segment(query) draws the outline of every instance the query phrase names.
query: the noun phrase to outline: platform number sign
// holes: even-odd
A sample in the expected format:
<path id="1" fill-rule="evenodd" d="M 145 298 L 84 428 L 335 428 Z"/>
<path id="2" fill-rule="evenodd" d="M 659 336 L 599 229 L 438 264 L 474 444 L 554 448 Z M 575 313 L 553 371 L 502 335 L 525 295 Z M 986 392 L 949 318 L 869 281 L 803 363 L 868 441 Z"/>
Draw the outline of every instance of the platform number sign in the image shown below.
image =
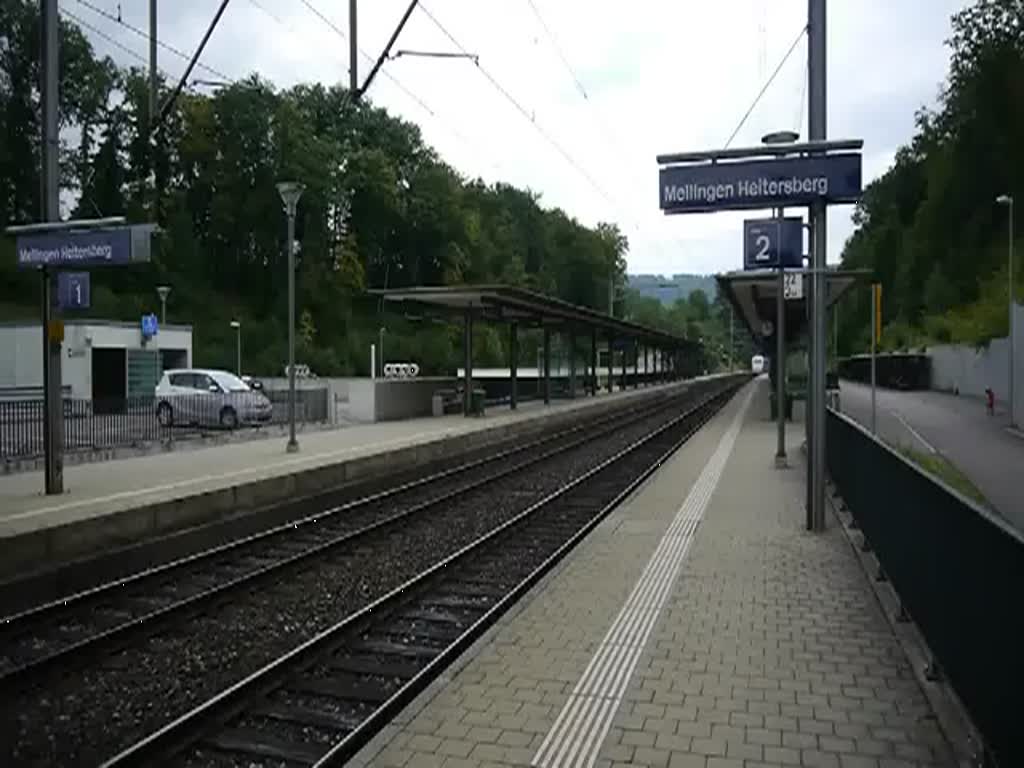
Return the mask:
<path id="1" fill-rule="evenodd" d="M 64 310 L 78 310 L 90 308 L 90 276 L 88 272 L 60 272 L 58 275 L 57 306 Z"/>
<path id="2" fill-rule="evenodd" d="M 755 269 L 786 267 L 800 267 L 802 250 L 802 220 L 795 217 L 752 220 L 744 221 L 744 269 Z"/>

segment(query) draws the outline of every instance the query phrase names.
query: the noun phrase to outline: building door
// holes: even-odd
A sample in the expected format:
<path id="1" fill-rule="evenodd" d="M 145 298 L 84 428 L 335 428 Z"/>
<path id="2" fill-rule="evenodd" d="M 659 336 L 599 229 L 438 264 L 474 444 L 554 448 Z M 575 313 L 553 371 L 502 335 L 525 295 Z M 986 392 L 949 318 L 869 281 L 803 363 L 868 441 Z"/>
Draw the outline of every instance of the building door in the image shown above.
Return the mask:
<path id="1" fill-rule="evenodd" d="M 124 411 L 126 393 L 126 350 L 121 347 L 93 347 L 91 364 L 93 413 L 115 413 Z"/>

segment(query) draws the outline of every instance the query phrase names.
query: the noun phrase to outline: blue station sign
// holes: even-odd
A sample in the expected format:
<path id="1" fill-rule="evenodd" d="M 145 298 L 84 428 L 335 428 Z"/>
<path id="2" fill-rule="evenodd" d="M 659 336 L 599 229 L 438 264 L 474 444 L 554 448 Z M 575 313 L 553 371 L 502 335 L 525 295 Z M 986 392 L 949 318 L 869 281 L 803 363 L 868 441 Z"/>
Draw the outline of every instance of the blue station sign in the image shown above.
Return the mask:
<path id="1" fill-rule="evenodd" d="M 784 267 L 801 268 L 803 255 L 803 220 L 798 217 L 744 220 L 744 269 L 750 270 L 755 269 Z"/>
<path id="2" fill-rule="evenodd" d="M 121 265 L 141 261 L 148 261 L 150 257 L 149 239 L 154 227 L 149 225 L 138 225 L 128 227 L 75 231 L 58 231 L 18 236 L 16 245 L 18 264 L 20 268 L 45 267 L 89 267 Z"/>
<path id="3" fill-rule="evenodd" d="M 664 213 L 685 213 L 808 205 L 815 202 L 836 203 L 853 203 L 859 199 L 862 191 L 862 164 L 860 153 L 840 153 L 828 155 L 795 157 L 737 162 L 722 162 L 662 167 L 659 176 L 659 204 Z"/>

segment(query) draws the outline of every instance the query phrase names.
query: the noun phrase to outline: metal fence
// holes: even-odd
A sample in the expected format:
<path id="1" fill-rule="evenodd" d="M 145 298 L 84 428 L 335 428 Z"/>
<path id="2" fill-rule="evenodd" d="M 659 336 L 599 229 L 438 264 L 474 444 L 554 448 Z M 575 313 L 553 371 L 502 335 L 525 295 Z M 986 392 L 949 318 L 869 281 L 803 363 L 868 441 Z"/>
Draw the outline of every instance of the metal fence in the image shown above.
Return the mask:
<path id="1" fill-rule="evenodd" d="M 1000 519 L 918 469 L 849 418 L 830 411 L 828 417 L 827 468 L 905 608 L 921 631 L 938 664 L 980 730 L 993 763 L 1004 768 L 1024 766 L 1024 739 L 1020 738 L 1019 708 L 1015 703 L 1024 683 L 1024 654 L 1020 651 L 1024 633 L 1024 600 L 1024 537 Z"/>
<path id="2" fill-rule="evenodd" d="M 223 433 L 286 424 L 288 420 L 288 390 L 271 390 L 263 392 L 270 404 L 260 406 L 260 399 L 249 393 L 198 393 L 157 399 L 151 396 L 87 400 L 65 397 L 63 412 L 64 442 L 66 451 L 96 450 L 140 446 L 149 443 L 198 438 L 215 432 Z M 0 401 L 0 460 L 35 458 L 43 454 L 43 401 L 32 399 Z M 327 388 L 304 388 L 296 390 L 296 421 L 303 424 L 326 422 L 329 417 Z"/>
<path id="3" fill-rule="evenodd" d="M 903 390 L 912 390 L 929 389 L 931 382 L 931 357 L 923 354 L 887 353 L 876 355 L 876 381 L 879 386 Z M 840 359 L 838 363 L 839 374 L 844 378 L 870 384 L 871 359 L 869 355 L 858 355 L 852 357 Z"/>

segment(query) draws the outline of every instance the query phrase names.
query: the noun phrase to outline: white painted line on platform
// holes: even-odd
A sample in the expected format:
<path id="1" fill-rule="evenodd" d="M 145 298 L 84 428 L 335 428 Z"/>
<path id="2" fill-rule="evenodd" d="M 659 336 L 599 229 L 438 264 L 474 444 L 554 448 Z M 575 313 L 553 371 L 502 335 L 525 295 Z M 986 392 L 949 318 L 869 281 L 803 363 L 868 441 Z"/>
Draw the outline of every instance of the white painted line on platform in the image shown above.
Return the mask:
<path id="1" fill-rule="evenodd" d="M 594 763 L 620 704 L 630 678 L 675 582 L 682 564 L 694 539 L 698 526 L 732 451 L 753 395 L 752 387 L 729 427 L 660 541 L 636 584 L 569 697 L 532 761 L 532 765 L 544 768 L 590 768 Z"/>
<path id="2" fill-rule="evenodd" d="M 191 478 L 165 484 L 73 501 L 0 517 L 0 523 L 29 518 L 95 504 L 100 504 L 117 500 L 135 498 L 198 485 L 209 482 L 227 480 L 265 473 L 269 470 L 336 458 L 347 454 L 366 449 L 366 445 L 358 445 L 335 451 L 317 453 L 284 460 L 268 465 Z M 441 438 L 455 436 L 462 433 L 455 429 L 435 432 L 424 432 L 371 444 L 371 448 L 384 449 L 404 444 L 413 444 L 423 438 Z M 371 456 L 380 451 L 372 451 L 364 455 Z M 218 489 L 214 488 L 198 491 L 199 493 Z"/>

